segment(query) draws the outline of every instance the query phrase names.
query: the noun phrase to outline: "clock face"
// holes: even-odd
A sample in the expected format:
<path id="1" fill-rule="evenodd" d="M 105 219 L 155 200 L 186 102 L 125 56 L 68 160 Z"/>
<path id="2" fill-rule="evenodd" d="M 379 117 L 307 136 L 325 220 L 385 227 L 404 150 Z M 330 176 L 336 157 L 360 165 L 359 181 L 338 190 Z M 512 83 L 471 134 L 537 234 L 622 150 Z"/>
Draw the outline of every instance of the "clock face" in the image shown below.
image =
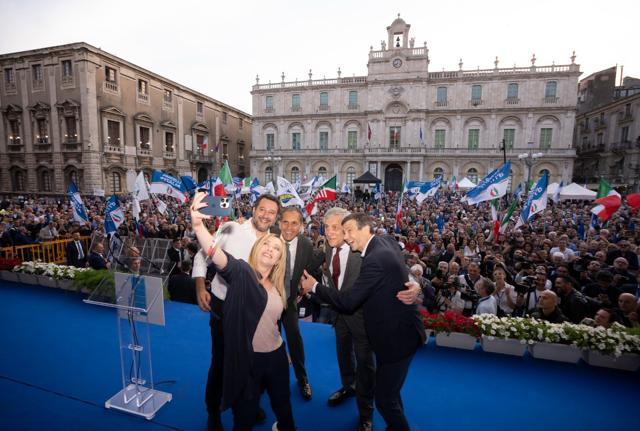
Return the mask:
<path id="1" fill-rule="evenodd" d="M 402 65 L 402 60 L 398 58 L 395 58 L 392 63 L 393 67 L 398 68 L 400 68 Z"/>

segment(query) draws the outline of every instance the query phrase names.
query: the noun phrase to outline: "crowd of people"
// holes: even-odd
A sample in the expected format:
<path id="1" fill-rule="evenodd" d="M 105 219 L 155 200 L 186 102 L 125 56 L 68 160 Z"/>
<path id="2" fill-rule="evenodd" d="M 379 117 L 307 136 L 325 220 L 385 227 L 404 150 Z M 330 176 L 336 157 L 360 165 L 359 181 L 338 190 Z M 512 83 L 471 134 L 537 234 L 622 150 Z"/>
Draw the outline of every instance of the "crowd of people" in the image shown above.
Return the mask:
<path id="1" fill-rule="evenodd" d="M 407 330 L 417 307 L 433 312 L 452 311 L 468 316 L 487 313 L 503 316 L 531 316 L 552 322 L 569 322 L 608 327 L 615 321 L 628 327 L 639 327 L 640 274 L 639 270 L 640 238 L 638 215 L 623 207 L 605 224 L 592 224 L 591 203 L 583 201 L 552 202 L 529 223 L 515 228 L 517 210 L 504 230 L 497 234 L 489 203 L 472 206 L 462 202 L 457 190 L 442 190 L 419 205 L 405 196 L 398 212 L 398 193 L 388 192 L 376 199 L 371 193 L 339 194 L 337 200 L 318 202 L 317 213 L 310 216 L 293 207 L 282 208 L 278 200 L 267 195 L 252 204 L 246 196 L 235 201 L 235 222 L 225 224 L 199 216 L 198 207 L 168 202 L 166 213 L 160 214 L 153 202 L 144 203 L 139 223 L 135 220 L 125 197 L 125 221 L 117 228 L 120 236 L 172 239 L 168 257 L 175 265 L 168 283 L 172 299 L 194 303 L 211 315 L 212 360 L 206 388 L 206 401 L 210 429 L 221 429 L 220 406 L 233 408 L 236 429 L 250 429 L 254 421 L 265 418 L 259 404 L 261 388 L 266 388 L 281 429 L 296 429 L 289 400 L 288 375 L 281 370 L 287 359 L 280 334 L 280 324 L 286 333 L 286 347 L 303 400 L 312 399 L 312 388 L 305 368 L 304 345 L 298 326 L 298 319 L 334 324 L 341 386 L 327 401 L 334 406 L 355 395 L 357 401 L 360 430 L 371 429 L 374 402 L 390 429 L 409 429 L 402 410 L 399 391 L 419 338 L 390 333 L 377 343 L 371 333 L 373 327 L 363 303 L 374 304 L 377 293 L 365 287 L 381 277 L 365 278 L 381 266 L 392 265 L 383 275 L 394 274 L 393 292 L 405 291 L 402 297 L 382 299 L 387 308 L 382 312 L 405 317 Z M 79 245 L 79 237 L 103 232 L 105 200 L 99 198 L 85 199 L 90 225 L 74 222 L 72 210 L 64 199 L 29 197 L 1 201 L 0 246 L 5 247 L 69 238 L 68 254 L 75 266 L 109 267 L 101 241 L 89 253 Z M 244 293 L 243 300 L 251 299 L 252 308 L 240 310 L 237 297 L 227 293 L 236 289 Z M 227 331 L 249 342 L 241 345 L 223 336 Z M 238 366 L 244 374 L 260 377 L 250 381 L 238 378 Z M 502 197 L 502 209 L 516 197 Z M 383 253 L 381 262 L 374 264 L 377 253 Z M 401 358 L 387 353 L 404 351 Z M 269 251 L 255 251 L 254 244 Z M 406 344 L 389 346 L 391 340 Z M 397 256 L 402 268 L 393 265 Z M 96 252 L 102 259 L 90 258 Z"/>

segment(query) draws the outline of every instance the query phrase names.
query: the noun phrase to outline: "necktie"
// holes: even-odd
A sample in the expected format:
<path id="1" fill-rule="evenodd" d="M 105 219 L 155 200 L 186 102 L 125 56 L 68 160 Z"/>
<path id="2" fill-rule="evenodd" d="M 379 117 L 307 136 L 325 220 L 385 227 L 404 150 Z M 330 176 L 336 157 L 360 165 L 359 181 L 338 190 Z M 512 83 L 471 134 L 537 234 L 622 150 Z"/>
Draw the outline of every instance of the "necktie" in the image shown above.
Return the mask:
<path id="1" fill-rule="evenodd" d="M 79 241 L 76 241 L 76 245 L 78 249 L 78 259 L 83 259 L 84 257 L 84 256 L 83 252 L 82 247 Z"/>
<path id="2" fill-rule="evenodd" d="M 290 265 L 291 261 L 290 250 L 290 244 L 289 242 L 285 242 L 286 248 L 286 258 L 285 279 L 284 278 L 285 286 L 285 291 L 287 299 L 289 298 L 290 294 L 291 274 Z"/>
<path id="3" fill-rule="evenodd" d="M 334 255 L 332 259 L 332 277 L 333 283 L 336 289 L 340 288 L 339 287 L 340 267 L 340 253 L 341 247 L 337 248 Z"/>

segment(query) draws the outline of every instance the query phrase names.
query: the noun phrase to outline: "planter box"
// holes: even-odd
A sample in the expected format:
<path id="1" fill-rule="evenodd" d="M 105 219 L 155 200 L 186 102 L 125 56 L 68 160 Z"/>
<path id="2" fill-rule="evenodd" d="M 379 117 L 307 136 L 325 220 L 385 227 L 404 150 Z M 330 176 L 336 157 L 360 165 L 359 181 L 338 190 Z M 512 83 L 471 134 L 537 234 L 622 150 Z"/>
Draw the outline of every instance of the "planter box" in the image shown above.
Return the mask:
<path id="1" fill-rule="evenodd" d="M 38 278 L 38 284 L 42 286 L 56 288 L 58 287 L 57 284 L 56 280 L 48 276 L 40 275 L 36 277 Z"/>
<path id="2" fill-rule="evenodd" d="M 73 280 L 67 279 L 59 279 L 61 280 L 57 280 L 57 287 L 65 290 L 75 290 L 75 288 L 73 284 Z"/>
<path id="3" fill-rule="evenodd" d="M 619 357 L 594 351 L 587 351 L 585 354 L 585 359 L 589 365 L 616 369 L 630 371 L 637 371 L 640 367 L 640 355 L 632 353 L 624 353 Z"/>
<path id="4" fill-rule="evenodd" d="M 527 344 L 516 339 L 505 339 L 486 336 L 481 336 L 481 345 L 484 352 L 504 354 L 522 357 L 527 349 Z"/>
<path id="5" fill-rule="evenodd" d="M 28 284 L 37 285 L 39 284 L 39 280 L 37 275 L 33 274 L 19 273 L 19 281 L 22 283 Z"/>
<path id="6" fill-rule="evenodd" d="M 530 353 L 534 358 L 541 359 L 551 360 L 570 363 L 577 363 L 582 357 L 583 353 L 581 349 L 575 346 L 555 343 L 536 343 L 529 346 Z"/>
<path id="7" fill-rule="evenodd" d="M 11 282 L 19 282 L 19 274 L 15 272 L 11 271 L 0 271 L 3 280 Z"/>
<path id="8" fill-rule="evenodd" d="M 436 333 L 436 345 L 440 346 L 458 348 L 460 349 L 473 350 L 476 346 L 477 339 L 474 337 L 467 334 L 454 332 L 449 334 L 443 333 Z"/>

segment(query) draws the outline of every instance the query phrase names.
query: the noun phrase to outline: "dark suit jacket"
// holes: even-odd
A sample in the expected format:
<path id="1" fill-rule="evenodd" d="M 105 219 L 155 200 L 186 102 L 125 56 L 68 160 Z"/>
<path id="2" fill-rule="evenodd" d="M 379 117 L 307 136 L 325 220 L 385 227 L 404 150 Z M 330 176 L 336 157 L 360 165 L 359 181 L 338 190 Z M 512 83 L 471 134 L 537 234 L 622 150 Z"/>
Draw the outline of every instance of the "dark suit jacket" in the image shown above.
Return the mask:
<path id="1" fill-rule="evenodd" d="M 91 252 L 88 257 L 88 262 L 90 267 L 97 270 L 103 269 L 107 269 L 106 262 L 106 260 L 100 255 L 94 252 Z"/>
<path id="2" fill-rule="evenodd" d="M 366 331 L 378 361 L 382 363 L 392 363 L 410 357 L 425 340 L 425 331 L 415 305 L 406 305 L 397 299 L 396 293 L 407 288 L 403 285 L 408 279 L 408 271 L 396 243 L 386 238 L 373 236 L 367 248 L 358 278 L 350 288 L 339 290 L 318 284 L 315 292 L 323 300 L 329 303 L 342 312 L 352 312 L 362 306 Z"/>
<path id="3" fill-rule="evenodd" d="M 294 263 L 294 267 L 291 276 L 290 294 L 289 299 L 298 297 L 299 283 L 305 269 L 312 275 L 318 275 L 319 268 L 322 264 L 324 257 L 321 252 L 314 250 L 311 242 L 306 237 L 299 233 Z"/>
<path id="4" fill-rule="evenodd" d="M 172 263 L 174 264 L 171 271 L 171 275 L 175 275 L 179 272 L 179 268 L 178 267 L 180 263 L 180 253 L 174 248 L 172 247 L 167 250 L 167 256 Z M 183 249 L 182 254 L 184 258 L 184 254 L 185 252 Z"/>
<path id="5" fill-rule="evenodd" d="M 74 241 L 72 241 L 67 244 L 66 249 L 66 253 L 67 265 L 78 267 L 84 267 L 87 258 L 87 254 L 85 246 L 80 241 L 83 252 L 83 256 L 84 255 L 83 259 L 79 259 L 78 256 L 79 255 L 78 250 Z"/>

